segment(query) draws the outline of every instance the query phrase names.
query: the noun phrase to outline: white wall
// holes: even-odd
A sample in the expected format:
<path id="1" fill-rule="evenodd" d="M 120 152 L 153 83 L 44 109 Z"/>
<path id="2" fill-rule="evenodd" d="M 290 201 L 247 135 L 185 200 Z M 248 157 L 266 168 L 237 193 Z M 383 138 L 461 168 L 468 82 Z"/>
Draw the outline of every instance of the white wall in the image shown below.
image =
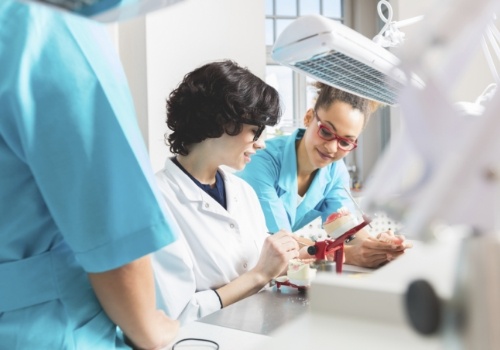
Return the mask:
<path id="1" fill-rule="evenodd" d="M 487 85 L 494 82 L 483 53 L 479 46 L 473 48 L 476 52 L 466 69 L 460 77 L 454 89 L 449 93 L 454 101 L 466 101 L 473 102 L 483 91 Z M 430 11 L 435 11 L 435 5 L 443 1 L 450 3 L 450 0 L 421 0 L 417 1 L 409 0 L 392 0 L 391 3 L 395 11 L 395 19 L 402 20 L 414 17 L 420 15 L 424 15 Z M 421 30 L 420 24 L 424 25 L 424 21 L 417 24 L 402 28 L 406 35 L 405 48 L 409 47 L 411 51 L 412 41 L 417 38 Z M 398 120 L 399 111 L 396 107 L 392 112 L 393 117 L 392 124 L 395 131 L 399 128 Z M 422 55 L 418 51 L 414 55 Z M 435 66 L 440 62 L 436 59 Z"/>
<path id="2" fill-rule="evenodd" d="M 489 83 L 493 83 L 492 75 L 488 68 L 485 57 L 479 45 L 477 47 L 471 48 L 477 51 L 467 68 L 466 72 L 461 77 L 455 89 L 451 92 L 454 100 L 459 101 L 459 100 L 474 101 L 478 95 L 482 93 L 484 89 Z M 437 11 L 434 7 L 434 0 L 421 0 L 417 1 L 407 0 L 398 0 L 397 10 L 399 19 L 410 18 L 419 15 L 424 15 L 429 11 Z M 411 46 L 413 38 L 419 35 L 420 28 L 419 24 L 406 27 L 404 30 L 407 35 L 407 42 L 405 45 Z M 457 22 L 462 20 L 457 18 Z M 421 25 L 425 25 L 423 21 Z M 415 52 L 416 55 L 420 54 Z"/>
<path id="3" fill-rule="evenodd" d="M 248 68 L 255 74 L 264 79 L 266 54 L 265 49 L 264 0 L 186 0 L 153 13 L 144 18 L 120 24 L 120 52 L 134 97 L 140 125 L 148 147 L 154 171 L 160 169 L 169 153 L 162 137 L 167 130 L 165 122 L 165 102 L 168 95 L 178 84 L 186 73 L 203 64 L 214 60 L 231 59 Z"/>

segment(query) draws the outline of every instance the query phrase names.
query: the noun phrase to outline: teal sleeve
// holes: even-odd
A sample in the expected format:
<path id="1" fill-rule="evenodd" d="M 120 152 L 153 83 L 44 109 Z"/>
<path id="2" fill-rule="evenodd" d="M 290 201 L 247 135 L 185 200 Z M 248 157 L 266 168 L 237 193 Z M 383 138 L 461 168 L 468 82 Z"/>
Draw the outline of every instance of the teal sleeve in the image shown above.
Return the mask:
<path id="1" fill-rule="evenodd" d="M 240 177 L 250 184 L 256 192 L 265 216 L 267 227 L 270 233 L 274 233 L 282 229 L 292 232 L 290 219 L 283 202 L 280 197 L 281 191 L 277 185 L 281 168 L 279 161 L 273 154 L 266 149 L 257 152 L 252 158 L 251 162 L 240 172 L 235 174 Z"/>
<path id="2" fill-rule="evenodd" d="M 88 20 L 69 15 L 57 16 L 48 11 L 30 12 L 28 6 L 16 6 L 16 12 L 24 12 L 13 19 L 1 17 L 3 29 L 13 25 L 15 37 L 0 36 L 0 63 L 3 72 L 0 84 L 0 103 L 2 107 L 0 131 L 0 154 L 10 165 L 0 171 L 2 191 L 16 193 L 15 202 L 19 207 L 5 234 L 15 232 L 23 243 L 13 255 L 27 254 L 24 250 L 31 240 L 38 240 L 34 250 L 49 249 L 61 236 L 68 244 L 86 271 L 95 272 L 113 269 L 158 249 L 173 241 L 176 237 L 160 204 L 145 146 L 136 121 L 134 108 L 125 76 L 106 27 Z M 8 203 L 4 202 L 0 208 L 9 213 Z M 24 222 L 14 220 L 19 216 L 26 218 Z"/>

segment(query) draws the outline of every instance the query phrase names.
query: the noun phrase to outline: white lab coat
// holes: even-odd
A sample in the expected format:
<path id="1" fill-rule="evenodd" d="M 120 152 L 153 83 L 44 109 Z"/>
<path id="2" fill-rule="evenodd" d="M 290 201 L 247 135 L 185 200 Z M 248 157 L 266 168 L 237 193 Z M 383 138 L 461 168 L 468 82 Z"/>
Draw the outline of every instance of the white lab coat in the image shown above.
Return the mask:
<path id="1" fill-rule="evenodd" d="M 156 174 L 160 190 L 180 229 L 181 234 L 178 241 L 163 248 L 153 254 L 153 264 L 157 289 L 158 306 L 164 310 L 170 317 L 180 320 L 182 324 L 197 319 L 220 309 L 220 302 L 214 290 L 228 283 L 253 268 L 258 261 L 264 240 L 268 236 L 265 219 L 257 196 L 253 189 L 243 180 L 230 173 L 221 170 L 226 192 L 227 210 L 200 188 L 179 168 L 168 158 L 164 168 Z"/>

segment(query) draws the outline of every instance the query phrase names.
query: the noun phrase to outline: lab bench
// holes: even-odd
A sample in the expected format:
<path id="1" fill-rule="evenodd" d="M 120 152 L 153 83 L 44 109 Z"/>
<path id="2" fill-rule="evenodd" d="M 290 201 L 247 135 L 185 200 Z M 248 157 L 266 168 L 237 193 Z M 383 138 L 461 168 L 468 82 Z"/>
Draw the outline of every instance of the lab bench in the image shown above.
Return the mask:
<path id="1" fill-rule="evenodd" d="M 270 335 L 276 332 L 282 327 L 309 314 L 310 308 L 308 290 L 299 290 L 283 285 L 279 289 L 275 286 L 268 286 L 259 292 L 240 301 L 182 327 L 176 340 L 187 338 L 198 338 L 211 340 L 217 342 L 222 350 L 226 349 L 251 350 L 259 349 L 271 339 Z M 370 270 L 344 264 L 344 274 L 350 274 L 369 271 Z M 208 345 L 201 343 L 200 349 L 209 349 Z"/>

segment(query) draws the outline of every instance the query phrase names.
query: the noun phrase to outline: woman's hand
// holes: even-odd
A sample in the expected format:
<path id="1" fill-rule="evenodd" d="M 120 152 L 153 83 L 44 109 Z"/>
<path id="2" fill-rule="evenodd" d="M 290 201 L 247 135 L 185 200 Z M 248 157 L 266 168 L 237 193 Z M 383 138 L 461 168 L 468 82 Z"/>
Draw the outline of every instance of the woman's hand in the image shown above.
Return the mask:
<path id="1" fill-rule="evenodd" d="M 272 235 L 268 236 L 264 242 L 260 256 L 256 266 L 249 271 L 216 290 L 221 300 L 224 307 L 228 306 L 261 290 L 264 286 L 288 267 L 288 261 L 298 256 L 299 249 L 298 244 L 292 237 L 291 233 L 282 230 Z"/>
<path id="2" fill-rule="evenodd" d="M 260 273 L 269 281 L 278 276 L 287 269 L 288 261 L 299 256 L 299 246 L 292 234 L 281 229 L 280 231 L 266 238 L 259 260 L 254 270 Z"/>
<path id="3" fill-rule="evenodd" d="M 391 243 L 393 243 L 397 245 L 400 245 L 402 249 L 410 248 L 414 245 L 410 242 L 406 242 L 404 235 L 395 235 L 390 229 L 387 231 L 379 233 L 376 237 L 379 241 Z"/>
<path id="4" fill-rule="evenodd" d="M 345 263 L 360 266 L 373 268 L 378 267 L 388 262 L 393 260 L 404 253 L 405 249 L 413 247 L 411 243 L 406 241 L 405 240 L 404 236 L 394 235 L 391 230 L 380 233 L 375 237 L 367 236 L 354 239 L 351 244 L 345 246 Z"/>

